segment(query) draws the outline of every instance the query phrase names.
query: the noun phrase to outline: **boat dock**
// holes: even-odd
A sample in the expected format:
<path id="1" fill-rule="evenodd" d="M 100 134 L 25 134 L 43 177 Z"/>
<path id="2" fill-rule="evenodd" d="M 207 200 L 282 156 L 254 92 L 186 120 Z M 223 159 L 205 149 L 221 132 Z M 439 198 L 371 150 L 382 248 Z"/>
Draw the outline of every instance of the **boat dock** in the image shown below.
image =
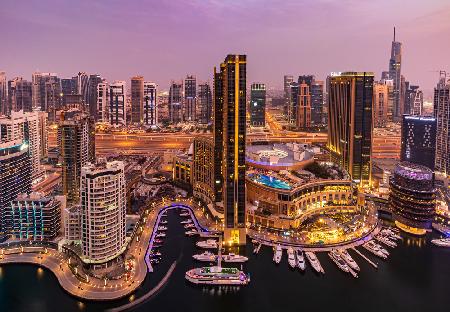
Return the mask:
<path id="1" fill-rule="evenodd" d="M 372 261 L 367 257 L 359 251 L 354 247 L 350 248 L 353 250 L 364 259 L 375 268 L 378 269 L 378 268 L 377 264 Z"/>

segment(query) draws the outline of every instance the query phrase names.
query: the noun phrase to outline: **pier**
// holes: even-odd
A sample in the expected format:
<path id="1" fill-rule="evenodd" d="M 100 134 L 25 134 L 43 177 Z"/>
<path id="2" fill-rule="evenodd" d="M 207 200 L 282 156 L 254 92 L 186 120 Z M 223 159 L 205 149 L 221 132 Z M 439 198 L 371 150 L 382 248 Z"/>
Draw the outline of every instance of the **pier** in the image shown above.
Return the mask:
<path id="1" fill-rule="evenodd" d="M 364 259 L 370 264 L 377 269 L 378 269 L 378 268 L 377 264 L 372 261 L 367 257 L 359 251 L 354 247 L 350 248 L 353 250 Z"/>

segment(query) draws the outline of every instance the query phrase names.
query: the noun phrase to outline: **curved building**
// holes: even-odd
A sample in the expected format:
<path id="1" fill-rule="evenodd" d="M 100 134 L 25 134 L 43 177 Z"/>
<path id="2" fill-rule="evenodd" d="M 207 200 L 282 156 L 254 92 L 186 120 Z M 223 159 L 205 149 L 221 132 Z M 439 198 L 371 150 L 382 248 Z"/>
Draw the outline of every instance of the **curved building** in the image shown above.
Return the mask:
<path id="1" fill-rule="evenodd" d="M 124 166 L 123 162 L 118 161 L 114 161 L 104 164 L 100 164 L 94 165 L 89 163 L 81 169 L 81 237 L 83 260 L 84 262 L 94 264 L 101 264 L 109 261 L 117 257 L 125 250 L 126 244 L 126 208 L 125 185 Z"/>
<path id="2" fill-rule="evenodd" d="M 413 234 L 421 235 L 425 234 L 427 228 L 430 228 L 435 211 L 435 198 L 434 173 L 427 167 L 407 162 L 401 162 L 395 167 L 394 172 L 389 181 L 390 187 L 390 191 L 389 202 L 393 212 L 393 216 L 396 224 L 400 229 Z"/>

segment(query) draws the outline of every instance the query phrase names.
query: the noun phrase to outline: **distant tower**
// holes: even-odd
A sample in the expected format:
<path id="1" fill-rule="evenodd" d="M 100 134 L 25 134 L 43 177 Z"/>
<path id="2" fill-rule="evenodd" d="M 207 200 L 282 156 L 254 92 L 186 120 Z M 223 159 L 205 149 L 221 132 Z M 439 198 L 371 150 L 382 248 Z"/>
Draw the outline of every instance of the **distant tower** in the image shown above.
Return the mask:
<path id="1" fill-rule="evenodd" d="M 320 125 L 324 123 L 324 81 L 314 80 L 310 86 L 311 102 L 311 123 L 314 125 Z"/>
<path id="2" fill-rule="evenodd" d="M 109 114 L 108 116 L 110 104 L 109 101 L 109 84 L 105 81 L 103 81 L 97 85 L 97 121 L 102 122 L 108 122 L 109 120 Z"/>
<path id="3" fill-rule="evenodd" d="M 6 74 L 4 71 L 0 71 L 0 114 L 2 114 L 7 115 L 9 110 L 8 108 L 7 91 L 7 83 Z"/>
<path id="4" fill-rule="evenodd" d="M 158 113 L 156 99 L 157 101 L 157 86 L 155 83 L 144 81 L 143 98 L 144 103 L 143 106 L 143 123 L 148 126 L 157 126 L 158 122 Z"/>
<path id="5" fill-rule="evenodd" d="M 251 86 L 251 97 L 249 111 L 250 109 L 250 124 L 254 126 L 265 127 L 265 118 L 266 96 L 266 88 L 265 84 L 259 83 L 253 83 Z"/>
<path id="6" fill-rule="evenodd" d="M 176 124 L 182 121 L 182 106 L 183 100 L 182 91 L 183 87 L 181 83 L 178 83 L 172 80 L 171 85 L 169 91 L 169 119 L 171 124 Z"/>
<path id="7" fill-rule="evenodd" d="M 299 129 L 306 129 L 311 127 L 311 103 L 310 84 L 307 84 L 304 80 L 299 83 L 299 90 L 297 103 L 296 126 Z"/>
<path id="8" fill-rule="evenodd" d="M 109 124 L 117 126 L 122 125 L 126 125 L 126 81 L 116 81 L 110 84 L 109 99 L 110 100 L 108 114 L 109 120 Z"/>
<path id="9" fill-rule="evenodd" d="M 374 74 L 367 72 L 345 72 L 332 74 L 329 78 L 328 111 L 328 145 L 331 155 L 331 160 L 338 164 L 348 172 L 353 180 L 361 186 L 369 185 L 371 181 L 371 158 L 372 130 L 373 126 L 372 122 L 373 90 Z"/>
<path id="10" fill-rule="evenodd" d="M 373 109 L 374 127 L 385 127 L 388 121 L 388 112 L 389 96 L 389 92 L 388 85 L 382 82 L 375 82 L 373 87 L 374 93 L 374 105 Z"/>
<path id="11" fill-rule="evenodd" d="M 144 76 L 136 76 L 131 78 L 131 123 L 138 124 L 143 123 L 143 113 L 144 91 Z"/>
<path id="12" fill-rule="evenodd" d="M 32 101 L 32 83 L 20 77 L 16 77 L 8 82 L 8 100 L 9 106 L 8 104 L 9 112 L 6 113 L 11 114 L 11 110 L 16 112 L 22 110 L 26 112 L 33 112 Z"/>
<path id="13" fill-rule="evenodd" d="M 212 94 L 210 85 L 208 83 L 198 84 L 197 110 L 196 108 L 197 119 L 199 123 L 203 124 L 207 124 L 211 122 L 212 114 Z"/>
<path id="14" fill-rule="evenodd" d="M 189 75 L 185 78 L 184 83 L 184 120 L 190 121 L 194 121 L 196 116 L 197 93 L 196 88 L 197 88 L 196 83 L 196 77 L 191 75 Z"/>
<path id="15" fill-rule="evenodd" d="M 285 114 L 288 114 L 289 110 L 290 98 L 290 84 L 294 81 L 292 75 L 284 75 L 283 83 L 284 89 L 285 110 Z"/>
<path id="16" fill-rule="evenodd" d="M 450 176 L 450 134 L 449 130 L 450 114 L 450 80 L 447 80 L 448 75 L 444 72 L 441 72 L 440 80 L 434 90 L 434 116 L 437 120 L 436 143 L 436 153 L 435 170 L 447 176 Z"/>
<path id="17" fill-rule="evenodd" d="M 402 48 L 402 44 L 396 41 L 396 37 L 395 26 L 394 28 L 394 37 L 392 42 L 391 51 L 391 56 L 389 62 L 389 78 L 393 80 L 393 95 L 394 99 L 393 112 L 393 119 L 396 121 L 400 121 L 403 110 L 404 103 L 402 103 L 401 98 L 401 70 Z"/>
<path id="18" fill-rule="evenodd" d="M 215 85 L 221 85 L 221 90 L 218 95 L 223 99 L 223 128 L 222 132 L 223 136 L 222 166 L 223 184 L 223 201 L 225 221 L 224 234 L 224 239 L 227 244 L 236 244 L 243 245 L 246 243 L 245 220 L 245 207 L 246 203 L 245 192 L 245 160 L 246 126 L 246 55 L 228 55 L 220 67 L 220 73 L 215 73 L 215 79 L 221 81 Z M 216 103 L 216 107 L 220 103 Z"/>

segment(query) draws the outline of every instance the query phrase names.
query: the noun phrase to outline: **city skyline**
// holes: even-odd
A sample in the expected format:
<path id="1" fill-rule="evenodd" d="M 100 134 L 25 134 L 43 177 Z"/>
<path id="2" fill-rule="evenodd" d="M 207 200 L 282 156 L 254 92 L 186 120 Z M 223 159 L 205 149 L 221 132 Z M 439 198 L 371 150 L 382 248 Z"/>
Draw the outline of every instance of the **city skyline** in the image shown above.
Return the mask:
<path id="1" fill-rule="evenodd" d="M 151 1 L 136 1 L 134 6 L 122 7 L 120 2 L 100 2 L 92 3 L 84 1 L 75 3 L 50 1 L 13 4 L 4 4 L 0 16 L 6 25 L 15 25 L 0 30 L 5 46 L 9 47 L 2 57 L 8 80 L 20 75 L 29 81 L 33 71 L 57 72 L 60 77 L 70 77 L 81 70 L 100 74 L 108 80 L 127 80 L 136 75 L 143 75 L 147 80 L 156 82 L 163 90 L 168 90 L 170 80 L 183 78 L 187 74 L 194 74 L 199 82 L 211 80 L 211 64 L 225 53 L 246 53 L 249 57 L 248 82 L 258 81 L 266 83 L 269 89 L 282 89 L 282 75 L 315 74 L 320 80 L 333 71 L 373 71 L 379 80 L 382 71 L 387 69 L 393 28 L 397 27 L 397 40 L 403 44 L 402 74 L 423 89 L 428 97 L 437 80 L 437 70 L 446 70 L 445 54 L 450 44 L 442 39 L 450 28 L 450 22 L 444 18 L 450 10 L 450 6 L 439 0 L 425 3 L 411 3 L 405 8 L 400 1 L 383 1 L 382 5 L 359 1 L 346 1 L 346 5 L 330 0 L 301 2 L 285 1 L 281 6 L 272 1 L 266 1 L 262 4 L 255 1 L 242 1 L 223 4 L 215 1 L 200 2 L 196 1 L 163 3 Z M 117 35 L 123 39 L 119 42 L 109 40 Z M 301 37 L 307 45 L 291 39 Z M 237 40 L 235 35 L 241 32 Z M 357 25 L 358 31 L 352 29 Z"/>

